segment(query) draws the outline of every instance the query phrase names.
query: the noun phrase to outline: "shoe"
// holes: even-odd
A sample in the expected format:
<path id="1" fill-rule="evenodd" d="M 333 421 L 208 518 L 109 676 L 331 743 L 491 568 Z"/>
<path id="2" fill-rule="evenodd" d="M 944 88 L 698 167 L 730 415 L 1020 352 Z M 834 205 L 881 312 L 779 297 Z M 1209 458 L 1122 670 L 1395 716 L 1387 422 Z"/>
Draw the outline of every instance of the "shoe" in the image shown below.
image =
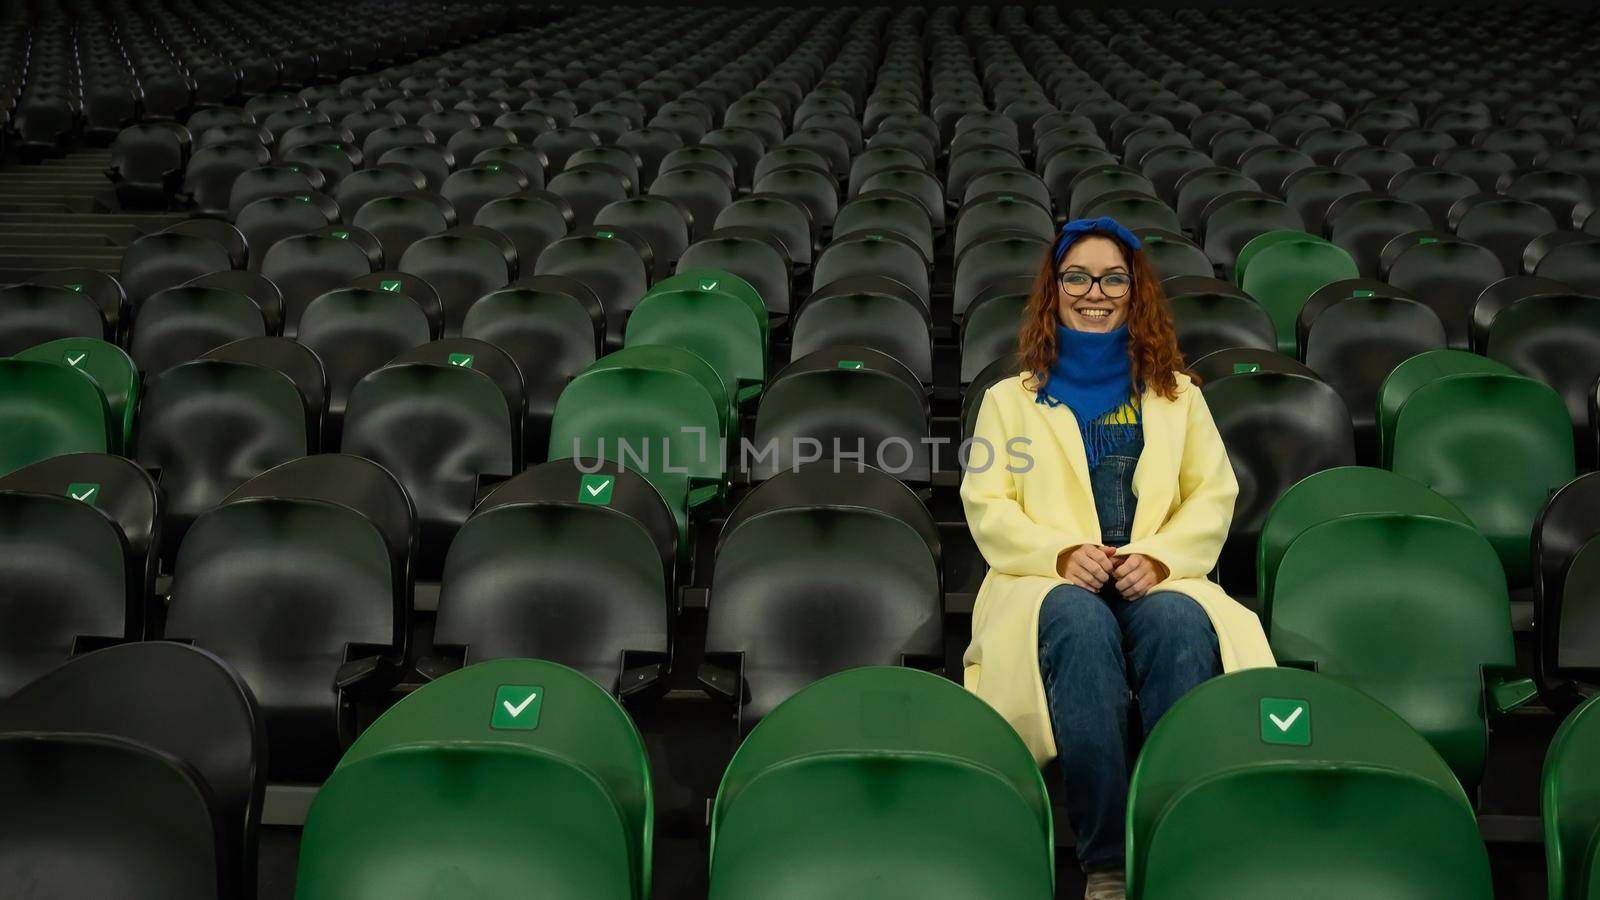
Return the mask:
<path id="1" fill-rule="evenodd" d="M 1124 873 L 1120 872 L 1099 872 L 1088 874 L 1084 900 L 1126 900 L 1126 885 Z"/>

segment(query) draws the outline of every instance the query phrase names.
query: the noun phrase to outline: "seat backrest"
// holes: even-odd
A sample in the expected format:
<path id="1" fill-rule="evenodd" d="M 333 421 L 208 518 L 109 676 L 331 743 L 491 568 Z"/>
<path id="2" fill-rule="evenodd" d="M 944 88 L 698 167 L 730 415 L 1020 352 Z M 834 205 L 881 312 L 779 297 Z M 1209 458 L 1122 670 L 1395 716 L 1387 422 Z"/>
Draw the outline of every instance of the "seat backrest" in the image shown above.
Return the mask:
<path id="1" fill-rule="evenodd" d="M 1484 288 L 1501 279 L 1506 273 L 1501 262 L 1490 249 L 1466 241 L 1419 243 L 1397 257 L 1389 270 L 1386 280 L 1395 287 L 1409 292 L 1417 299 L 1434 309 L 1445 326 L 1450 348 L 1469 349 L 1473 307 Z"/>
<path id="2" fill-rule="evenodd" d="M 1600 735 L 1600 716 L 1595 712 L 1598 700 L 1592 699 L 1566 717 L 1550 744 L 1544 762 L 1541 793 L 1547 878 L 1551 900 L 1582 900 L 1595 882 L 1588 850 L 1600 825 L 1600 809 L 1590 799 L 1600 790 L 1600 777 L 1592 763 Z"/>
<path id="3" fill-rule="evenodd" d="M 250 364 L 198 359 L 169 369 L 150 381 L 141 408 L 132 455 L 144 468 L 161 471 L 159 480 L 167 505 L 168 526 L 163 554 L 167 560 L 192 519 L 215 505 L 247 479 L 275 465 L 308 453 L 307 417 L 302 396 L 287 375 Z"/>
<path id="4" fill-rule="evenodd" d="M 1178 895 L 1204 900 L 1262 900 L 1281 896 L 1284 884 L 1304 879 L 1328 896 L 1371 896 L 1380 891 L 1395 896 L 1489 900 L 1494 894 L 1488 855 L 1470 809 L 1461 808 L 1452 795 L 1414 774 L 1369 766 L 1340 766 L 1331 768 L 1271 767 L 1220 773 L 1186 788 L 1163 811 L 1150 837 L 1146 868 L 1129 897 L 1153 899 Z"/>
<path id="5" fill-rule="evenodd" d="M 546 753 L 507 746 L 438 743 L 399 747 L 339 768 L 321 789 L 306 820 L 296 878 L 296 895 L 312 900 L 384 895 L 400 889 L 398 878 L 407 883 L 473 885 L 484 891 L 516 884 L 538 884 L 542 896 L 564 900 L 637 900 L 644 896 L 635 870 L 630 872 L 630 833 L 605 785 L 588 772 Z M 417 829 L 420 820 L 434 827 Z"/>
<path id="6" fill-rule="evenodd" d="M 752 781 L 773 768 L 808 757 L 845 753 L 927 755 L 974 763 L 999 775 L 1026 803 L 1040 832 L 1048 836 L 1054 827 L 1042 776 L 1028 751 L 992 709 L 952 683 L 932 673 L 896 666 L 861 666 L 827 676 L 802 689 L 773 709 L 746 737 L 723 774 L 712 813 L 713 841 L 729 808 Z"/>
<path id="7" fill-rule="evenodd" d="M 1045 253 L 1049 251 L 1050 245 L 1045 238 L 1029 239 L 1018 236 L 1008 236 L 978 242 L 967 249 L 955 273 L 953 308 L 953 315 L 961 318 L 979 293 L 995 281 L 1010 276 L 1031 276 L 1037 272 Z"/>
<path id="8" fill-rule="evenodd" d="M 808 683 L 844 669 L 862 665 L 898 665 L 907 657 L 941 656 L 943 629 L 937 565 L 922 537 L 909 524 L 881 512 L 856 508 L 794 508 L 774 510 L 750 517 L 723 538 L 716 559 L 706 643 L 707 654 L 740 654 L 749 697 L 740 714 L 748 726 Z M 865 551 L 867 536 L 875 535 L 873 551 Z M 804 590 L 796 578 L 806 571 Z"/>
<path id="9" fill-rule="evenodd" d="M 151 747 L 104 735 L 25 733 L 0 736 L 0 795 L 7 798 L 6 815 L 0 818 L 0 892 L 10 896 L 91 896 L 116 883 L 120 895 L 132 900 L 203 900 L 232 894 L 237 884 L 225 878 L 220 849 L 233 835 L 222 833 L 222 823 L 214 814 L 210 792 L 183 761 Z"/>
<path id="10" fill-rule="evenodd" d="M 1436 517 L 1472 527 L 1472 521 L 1452 502 L 1418 481 L 1383 469 L 1360 466 L 1345 466 L 1316 472 L 1299 481 L 1283 492 L 1269 510 L 1260 530 L 1256 563 L 1258 609 L 1270 609 L 1277 569 L 1286 549 L 1311 526 L 1345 516 L 1375 513 L 1390 513 Z"/>
<path id="11" fill-rule="evenodd" d="M 266 727 L 253 695 L 238 674 L 218 657 L 202 649 L 169 642 L 149 641 L 109 647 L 74 659 L 26 685 L 0 704 L 0 734 L 25 731 L 109 735 L 158 749 L 191 766 L 215 799 L 215 809 L 228 838 L 217 848 L 229 882 L 243 898 L 255 895 L 257 836 L 266 779 Z"/>
<path id="12" fill-rule="evenodd" d="M 931 475 L 932 459 L 923 437 L 929 434 L 930 422 L 920 383 L 903 365 L 865 348 L 829 348 L 798 359 L 776 377 L 762 396 L 754 430 L 756 461 L 750 477 L 759 481 L 810 459 L 829 458 L 860 452 L 865 462 L 913 483 L 926 483 Z M 812 367 L 818 362 L 827 362 L 836 355 L 842 356 L 830 368 Z"/>
<path id="13" fill-rule="evenodd" d="M 1401 408 L 1420 387 L 1446 376 L 1469 373 L 1485 373 L 1516 375 L 1515 371 L 1503 364 L 1472 353 L 1451 349 L 1441 349 L 1416 355 L 1397 365 L 1385 380 L 1379 390 L 1377 412 L 1381 465 L 1388 467 L 1392 460 L 1395 423 Z"/>
<path id="14" fill-rule="evenodd" d="M 41 343 L 65 337 L 115 337 L 116 318 L 104 320 L 101 311 L 90 297 L 67 288 L 30 284 L 0 287 L 0 354 L 10 355 Z"/>
<path id="15" fill-rule="evenodd" d="M 410 585 L 410 567 L 418 539 L 415 507 L 398 479 L 386 469 L 371 460 L 347 454 L 321 453 L 288 461 L 251 478 L 228 495 L 223 503 L 255 498 L 283 498 L 322 501 L 348 507 L 361 514 L 380 531 L 391 554 L 397 587 Z"/>
<path id="16" fill-rule="evenodd" d="M 534 466 L 495 487 L 473 510 L 475 516 L 504 505 L 531 504 L 564 505 L 599 505 L 618 511 L 641 525 L 657 548 L 670 584 L 673 578 L 674 561 L 677 557 L 677 525 L 671 509 L 658 490 L 641 474 L 617 463 L 596 459 L 554 459 Z"/>
<path id="17" fill-rule="evenodd" d="M 1241 287 L 1269 312 L 1277 328 L 1279 351 L 1290 355 L 1296 352 L 1295 325 L 1299 311 L 1313 292 L 1327 283 L 1358 276 L 1356 264 L 1347 252 L 1331 244 L 1312 241 L 1288 240 L 1265 247 L 1249 260 L 1239 282 Z"/>
<path id="18" fill-rule="evenodd" d="M 397 292 L 359 288 L 342 288 L 325 293 L 308 304 L 302 314 L 298 340 L 317 353 L 326 373 L 331 430 L 335 435 L 344 413 L 350 391 L 359 380 L 403 352 L 429 342 L 430 326 L 423 309 L 410 298 Z"/>
<path id="19" fill-rule="evenodd" d="M 442 677 L 406 695 L 361 733 L 339 762 L 339 772 L 399 747 L 440 742 L 455 746 L 495 746 L 536 752 L 584 772 L 601 784 L 615 805 L 625 830 L 634 872 L 640 882 L 648 885 L 654 812 L 650 771 L 641 734 L 621 705 L 603 688 L 579 671 L 551 662 L 526 659 L 500 659 L 476 663 Z"/>
<path id="20" fill-rule="evenodd" d="M 304 234 L 280 240 L 267 251 L 261 262 L 261 273 L 275 283 L 282 291 L 285 311 L 283 333 L 287 337 L 297 337 L 299 322 L 305 308 L 311 301 L 327 292 L 344 286 L 356 278 L 369 274 L 373 267 L 367 255 L 356 243 L 321 234 Z"/>
<path id="21" fill-rule="evenodd" d="M 758 391 L 766 378 L 766 348 L 761 320 L 766 318 L 766 310 L 754 311 L 738 296 L 720 291 L 706 291 L 695 288 L 667 292 L 653 291 L 641 300 L 627 321 L 625 339 L 626 345 L 657 344 L 682 347 L 701 356 L 717 371 L 729 396 L 734 398 L 746 391 Z"/>
<path id="22" fill-rule="evenodd" d="M 513 474 L 517 436 L 513 430 L 514 417 L 502 389 L 486 374 L 457 366 L 415 362 L 388 365 L 364 376 L 351 391 L 343 428 L 342 452 L 370 459 L 392 472 L 413 499 L 421 528 L 417 562 L 419 578 L 432 578 L 437 573 L 450 538 L 470 512 L 482 476 Z"/>
<path id="23" fill-rule="evenodd" d="M 220 505 L 198 518 L 180 547 L 173 570 L 170 605 L 164 635 L 212 651 L 238 671 L 257 699 L 268 723 L 271 768 L 274 779 L 316 777 L 326 773 L 338 756 L 339 694 L 336 676 L 345 663 L 371 654 L 398 665 L 408 640 L 406 611 L 399 608 L 390 551 L 379 528 L 355 509 L 326 501 L 257 496 Z"/>
<path id="24" fill-rule="evenodd" d="M 1559 688 L 1562 648 L 1586 647 L 1591 643 L 1588 629 L 1575 625 L 1571 636 L 1564 641 L 1563 608 L 1565 604 L 1567 579 L 1575 559 L 1600 533 L 1600 474 L 1591 473 L 1579 477 L 1556 491 L 1542 510 L 1533 528 L 1534 592 L 1536 620 L 1538 624 L 1539 662 L 1542 679 L 1552 688 Z"/>
<path id="25" fill-rule="evenodd" d="M 1240 489 L 1231 530 L 1236 535 L 1255 536 L 1271 506 L 1283 492 L 1306 476 L 1325 469 L 1355 464 L 1354 436 L 1348 409 L 1336 392 L 1325 383 L 1300 375 L 1260 371 L 1224 377 L 1204 384 L 1203 392 L 1229 454 Z"/>
<path id="26" fill-rule="evenodd" d="M 509 657 L 546 659 L 580 670 L 609 691 L 623 690 L 623 672 L 651 660 L 628 661 L 624 653 L 646 654 L 663 663 L 670 648 L 668 579 L 657 547 L 643 525 L 624 513 L 596 504 L 573 503 L 504 503 L 473 515 L 453 539 L 442 575 L 435 645 L 464 647 L 467 662 Z"/>
<path id="27" fill-rule="evenodd" d="M 118 278 L 135 310 L 152 294 L 184 283 L 200 275 L 233 268 L 226 248 L 214 241 L 193 235 L 163 232 L 144 236 L 130 244 L 123 253 Z"/>
<path id="28" fill-rule="evenodd" d="M 67 659 L 78 647 L 79 640 L 138 640 L 144 632 L 144 596 L 129 589 L 126 541 L 114 523 L 87 504 L 61 493 L 29 493 L 8 491 L 0 494 L 0 541 L 4 546 L 5 587 L 0 589 L 0 611 L 8 624 L 0 639 L 0 698 Z"/>
<path id="29" fill-rule="evenodd" d="M 1441 519 L 1401 514 L 1343 516 L 1308 528 L 1290 544 L 1279 566 L 1271 607 L 1262 614 L 1276 657 L 1284 664 L 1314 664 L 1317 670 L 1369 693 L 1396 711 L 1431 741 L 1470 791 L 1482 777 L 1487 740 L 1484 716 L 1484 669 L 1514 666 L 1509 604 L 1503 572 L 1489 542 L 1467 525 Z"/>
<path id="30" fill-rule="evenodd" d="M 1443 758 L 1403 718 L 1377 700 L 1341 680 L 1298 669 L 1283 667 L 1244 670 L 1214 678 L 1194 688 L 1167 711 L 1146 741 L 1138 759 L 1129 788 L 1127 873 L 1134 896 L 1140 896 L 1151 836 L 1165 807 L 1188 786 L 1225 772 L 1284 767 L 1333 769 L 1353 765 L 1378 766 L 1419 776 L 1452 798 L 1462 809 L 1470 811 L 1469 799 Z"/>
<path id="31" fill-rule="evenodd" d="M 617 360 L 604 358 L 572 380 L 560 395 L 552 418 L 548 456 L 552 460 L 571 458 L 602 458 L 634 468 L 649 479 L 673 508 L 682 531 L 691 480 L 706 484 L 722 481 L 723 461 L 705 449 L 722 433 L 726 400 L 713 395 L 700 377 L 667 365 L 617 364 Z M 704 444 L 686 429 L 703 429 Z"/>
<path id="32" fill-rule="evenodd" d="M 1444 325 L 1432 309 L 1415 300 L 1384 296 L 1349 297 L 1326 308 L 1307 329 L 1303 352 L 1308 365 L 1339 392 L 1349 407 L 1357 432 L 1358 452 L 1363 460 L 1377 460 L 1376 414 L 1377 398 L 1383 382 L 1398 364 L 1418 354 L 1446 348 L 1447 337 Z"/>
<path id="33" fill-rule="evenodd" d="M 118 449 L 125 447 L 131 436 L 138 399 L 139 374 L 128 354 L 114 344 L 88 337 L 66 337 L 33 346 L 16 354 L 14 358 L 63 364 L 75 369 L 89 377 L 105 397 L 113 446 Z"/>
<path id="34" fill-rule="evenodd" d="M 783 900 L 853 894 L 866 879 L 886 881 L 894 887 L 873 889 L 876 896 L 948 899 L 985 895 L 1042 900 L 1055 896 L 1052 866 L 1053 850 L 1024 800 L 1000 777 L 980 765 L 933 756 L 840 753 L 811 756 L 768 769 L 754 779 L 730 806 L 713 845 L 708 896 L 721 900 L 758 895 Z M 969 816 L 985 825 L 950 851 L 928 855 L 953 816 Z M 872 847 L 872 875 L 864 876 L 856 866 L 863 847 Z"/>
<path id="35" fill-rule="evenodd" d="M 233 341 L 268 335 L 265 317 L 259 306 L 248 296 L 232 290 L 184 285 L 163 290 L 147 298 L 135 314 L 129 354 L 140 370 L 154 376 L 180 364 L 199 358 L 209 351 Z"/>
<path id="36" fill-rule="evenodd" d="M 62 454 L 81 452 L 107 452 L 114 445 L 105 397 L 93 381 L 65 364 L 32 360 L 0 359 L 0 420 L 8 437 L 0 446 L 0 474 L 7 474 L 30 464 Z"/>
<path id="37" fill-rule="evenodd" d="M 686 249 L 680 259 L 680 270 L 713 270 L 733 273 L 754 287 L 764 303 L 764 310 L 776 315 L 787 315 L 790 310 L 790 275 L 788 263 L 775 248 L 757 239 L 726 236 L 699 241 Z"/>
<path id="38" fill-rule="evenodd" d="M 1422 386 L 1403 404 L 1396 418 L 1391 469 L 1430 484 L 1461 507 L 1496 549 L 1513 584 L 1527 584 L 1530 576 L 1530 537 L 1535 519 L 1553 490 L 1569 482 L 1576 474 L 1570 422 L 1560 396 L 1541 383 L 1523 377 L 1481 373 L 1450 376 Z"/>
<path id="39" fill-rule="evenodd" d="M 1596 380 L 1600 378 L 1600 297 L 1566 294 L 1533 296 L 1517 302 L 1496 315 L 1488 335 L 1486 355 L 1540 381 L 1558 392 L 1566 405 L 1583 468 L 1593 468 L 1594 441 L 1586 439 L 1590 424 L 1588 414 Z"/>

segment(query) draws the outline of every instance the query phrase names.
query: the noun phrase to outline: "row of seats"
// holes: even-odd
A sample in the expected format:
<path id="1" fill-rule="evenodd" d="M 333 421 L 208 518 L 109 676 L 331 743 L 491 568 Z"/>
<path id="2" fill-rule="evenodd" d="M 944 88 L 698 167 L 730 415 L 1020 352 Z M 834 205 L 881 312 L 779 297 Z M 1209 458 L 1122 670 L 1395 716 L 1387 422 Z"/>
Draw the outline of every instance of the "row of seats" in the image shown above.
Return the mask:
<path id="1" fill-rule="evenodd" d="M 487 4 L 454 4 L 448 13 L 426 4 L 407 4 L 406 13 L 379 25 L 368 13 L 394 14 L 394 6 L 370 3 L 337 11 L 302 0 L 243 5 L 195 0 L 154 8 L 124 0 L 101 4 L 10 4 L 0 15 L 0 131 L 26 161 L 60 157 L 77 137 L 103 146 L 136 121 L 176 121 L 197 109 L 211 108 L 282 87 L 296 88 L 378 68 L 538 17 L 530 9 Z"/>
<path id="2" fill-rule="evenodd" d="M 279 777 L 316 779 L 348 734 L 350 701 L 392 688 L 412 667 L 434 674 L 483 659 L 534 655 L 572 666 L 621 697 L 659 697 L 667 683 L 686 575 L 683 529 L 667 499 L 641 473 L 596 458 L 545 462 L 487 492 L 454 536 L 431 534 L 399 479 L 369 459 L 327 453 L 287 462 L 252 479 L 193 521 L 178 546 L 167 603 L 152 593 L 156 549 L 175 526 L 149 473 L 118 457 L 59 456 L 0 480 L 9 556 L 30 572 L 5 594 L 18 625 L 1 660 L 7 692 L 76 652 L 109 642 L 166 636 L 214 650 L 243 671 L 267 710 Z M 1472 787 L 1481 775 L 1487 738 L 1479 711 L 1486 701 L 1508 711 L 1532 697 L 1529 685 L 1514 678 L 1506 561 L 1471 497 L 1451 497 L 1402 472 L 1343 466 L 1313 474 L 1286 490 L 1262 523 L 1252 586 L 1279 658 L 1354 680 L 1415 722 Z M 819 461 L 769 479 L 735 504 L 713 547 L 702 687 L 726 701 L 747 728 L 805 683 L 850 665 L 899 664 L 939 667 L 944 643 L 945 540 L 922 499 L 888 473 Z M 1551 707 L 1570 708 L 1595 669 L 1595 547 L 1600 546 L 1599 483 L 1592 474 L 1565 485 L 1538 512 L 1532 552 L 1541 690 Z M 431 565 L 441 573 L 432 652 L 422 658 L 409 647 L 413 585 Z M 1392 645 L 1374 639 L 1377 622 Z"/>
<path id="3" fill-rule="evenodd" d="M 650 895 L 655 821 L 650 767 L 639 732 L 621 706 L 582 675 L 554 662 L 508 658 L 469 666 L 414 691 L 370 726 L 347 750 L 312 805 L 300 845 L 298 897 L 378 897 L 419 882 L 443 889 L 535 883 L 551 897 L 642 898 Z M 1466 792 L 1441 755 L 1388 707 L 1337 678 L 1293 669 L 1266 669 L 1215 678 L 1178 702 L 1144 744 L 1129 791 L 1129 896 L 1157 899 L 1202 882 L 1209 896 L 1267 897 L 1286 883 L 1314 883 L 1342 897 L 1403 889 L 1409 896 L 1492 897 L 1489 863 Z M 825 678 L 790 697 L 744 739 L 711 806 L 710 897 L 809 897 L 850 893 L 891 878 L 895 897 L 1055 896 L 1053 826 L 1044 781 L 1022 743 L 994 712 L 948 680 L 902 668 L 864 667 Z M 203 650 L 172 643 L 140 643 L 102 650 L 61 666 L 0 705 L 0 772 L 13 803 L 4 820 L 10 853 L 46 851 L 49 866 L 31 868 L 30 885 L 72 894 L 107 876 L 141 887 L 132 897 L 253 896 L 264 765 L 259 714 L 251 691 L 228 664 Z M 1600 722 L 1592 702 L 1570 716 L 1553 743 L 1543 776 L 1551 897 L 1585 897 L 1596 876 L 1585 852 L 1597 830 L 1590 770 Z M 949 822 L 975 814 L 986 827 L 950 842 Z M 83 841 L 83 822 L 93 822 L 96 841 Z"/>

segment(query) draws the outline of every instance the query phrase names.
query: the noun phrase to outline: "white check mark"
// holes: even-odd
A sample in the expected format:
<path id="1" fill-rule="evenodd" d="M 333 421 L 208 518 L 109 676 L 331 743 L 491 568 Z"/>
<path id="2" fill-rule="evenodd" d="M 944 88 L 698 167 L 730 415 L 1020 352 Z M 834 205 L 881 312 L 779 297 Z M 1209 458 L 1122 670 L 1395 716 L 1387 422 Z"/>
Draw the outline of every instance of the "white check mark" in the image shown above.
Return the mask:
<path id="1" fill-rule="evenodd" d="M 1281 719 L 1277 716 L 1273 714 L 1268 714 L 1271 721 L 1278 727 L 1280 731 L 1286 732 L 1297 720 L 1304 711 L 1304 707 L 1297 707 L 1287 718 Z"/>
<path id="2" fill-rule="evenodd" d="M 531 694 L 520 703 L 514 706 L 508 701 L 502 701 L 503 705 L 509 714 L 514 718 L 519 716 L 537 696 L 536 692 Z"/>
<path id="3" fill-rule="evenodd" d="M 95 493 L 96 489 L 94 488 L 90 488 L 81 495 L 69 491 L 70 496 L 74 499 L 80 501 L 85 501 Z"/>
<path id="4" fill-rule="evenodd" d="M 67 359 L 70 366 L 76 366 L 86 358 L 86 353 L 80 353 L 77 357 L 68 356 Z"/>
<path id="5" fill-rule="evenodd" d="M 610 486 L 609 480 L 588 486 L 587 489 L 591 496 L 596 496 Z"/>

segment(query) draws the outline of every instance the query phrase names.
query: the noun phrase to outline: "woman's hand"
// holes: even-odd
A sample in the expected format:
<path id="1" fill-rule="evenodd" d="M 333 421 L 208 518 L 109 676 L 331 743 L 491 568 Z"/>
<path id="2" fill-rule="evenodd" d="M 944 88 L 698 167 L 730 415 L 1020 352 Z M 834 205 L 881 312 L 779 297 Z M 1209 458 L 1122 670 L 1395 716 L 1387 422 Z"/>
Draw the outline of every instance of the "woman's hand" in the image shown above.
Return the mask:
<path id="1" fill-rule="evenodd" d="M 1114 565 L 1112 558 L 1115 549 L 1091 544 L 1082 544 L 1064 553 L 1058 560 L 1058 573 L 1072 583 L 1093 592 L 1098 592 L 1112 576 Z"/>
<path id="2" fill-rule="evenodd" d="M 1112 575 L 1116 578 L 1115 585 L 1118 592 L 1127 600 L 1132 601 L 1142 598 L 1156 585 L 1165 580 L 1168 574 L 1166 568 L 1160 563 L 1142 554 L 1130 554 L 1115 561 Z"/>

